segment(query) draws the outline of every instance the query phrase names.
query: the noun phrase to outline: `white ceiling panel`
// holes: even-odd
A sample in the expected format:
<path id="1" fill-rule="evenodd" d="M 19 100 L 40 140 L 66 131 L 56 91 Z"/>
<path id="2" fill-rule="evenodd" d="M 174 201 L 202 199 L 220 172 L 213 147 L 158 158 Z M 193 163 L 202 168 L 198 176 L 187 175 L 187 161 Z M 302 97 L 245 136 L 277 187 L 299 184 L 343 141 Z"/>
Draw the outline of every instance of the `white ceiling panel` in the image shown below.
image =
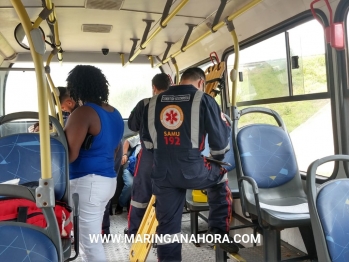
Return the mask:
<path id="1" fill-rule="evenodd" d="M 56 11 L 59 27 L 59 33 L 63 50 L 73 52 L 99 52 L 103 48 L 109 48 L 111 53 L 123 52 L 127 54 L 131 51 L 132 43 L 131 38 L 142 38 L 146 24 L 143 19 L 155 19 L 151 30 L 155 30 L 162 15 L 166 0 L 125 0 L 120 11 L 106 10 L 93 10 L 84 8 L 85 0 L 52 0 L 56 7 Z M 161 59 L 167 46 L 165 41 L 171 41 L 177 43 L 170 49 L 169 56 L 179 50 L 188 28 L 185 23 L 200 25 L 193 30 L 189 43 L 210 30 L 206 23 L 212 23 L 216 11 L 220 4 L 221 0 L 190 0 L 179 13 L 179 14 L 170 21 L 167 27 L 160 31 L 157 35 L 141 53 L 141 55 L 158 55 Z M 242 14 L 233 21 L 240 41 L 252 36 L 303 11 L 308 10 L 311 0 L 264 0 L 252 9 Z M 216 51 L 221 54 L 223 50 L 233 43 L 225 25 L 219 31 L 207 37 L 184 54 L 179 55 L 177 59 L 181 68 L 200 61 L 212 51 Z M 12 7 L 10 0 L 0 0 L 0 31 L 14 49 L 18 52 L 27 52 L 16 43 L 13 34 L 14 29 L 19 22 L 18 16 Z M 232 14 L 252 0 L 230 0 L 227 5 L 219 21 Z M 95 24 L 112 25 L 111 33 L 84 33 L 81 29 L 83 24 Z M 22 0 L 33 22 L 41 11 L 41 0 Z M 50 33 L 47 23 L 43 21 L 41 25 L 46 35 Z M 171 9 L 172 11 L 182 0 L 175 0 Z M 315 5 L 324 10 L 324 2 Z M 333 7 L 337 4 L 339 0 L 331 0 Z"/>

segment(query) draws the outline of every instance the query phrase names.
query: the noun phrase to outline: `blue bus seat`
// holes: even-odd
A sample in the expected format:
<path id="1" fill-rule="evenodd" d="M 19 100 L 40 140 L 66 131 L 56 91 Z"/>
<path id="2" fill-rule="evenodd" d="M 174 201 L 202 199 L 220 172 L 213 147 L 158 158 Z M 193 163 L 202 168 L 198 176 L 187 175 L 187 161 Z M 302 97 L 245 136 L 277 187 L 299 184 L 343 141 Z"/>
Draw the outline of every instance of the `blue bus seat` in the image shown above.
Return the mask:
<path id="1" fill-rule="evenodd" d="M 234 113 L 233 143 L 240 195 L 242 209 L 245 216 L 252 219 L 263 230 L 264 257 L 265 261 L 281 261 L 280 235 L 280 231 L 286 228 L 299 227 L 302 236 L 309 256 L 316 256 L 315 244 L 313 243 L 307 199 L 306 195 L 303 189 L 300 175 L 292 143 L 288 134 L 284 123 L 278 113 L 268 108 L 256 107 L 251 107 L 238 111 L 236 107 Z M 238 121 L 245 115 L 250 113 L 260 113 L 269 115 L 273 117 L 278 125 L 264 124 L 250 124 L 238 129 Z"/>
<path id="2" fill-rule="evenodd" d="M 47 223 L 47 227 L 43 228 L 28 224 L 19 222 L 0 222 L 0 235 L 2 236 L 0 239 L 0 261 L 63 261 L 63 254 L 62 243 L 60 238 L 60 234 L 54 211 L 52 207 L 43 207 L 42 210 L 45 216 Z M 0 195 L 2 196 L 20 198 L 26 199 L 35 202 L 35 191 L 24 186 L 18 185 L 4 185 L 0 184 Z"/>
<path id="3" fill-rule="evenodd" d="M 349 225 L 348 221 L 349 217 L 349 179 L 337 179 L 329 181 L 317 187 L 315 183 L 316 171 L 319 166 L 327 162 L 334 161 L 340 161 L 349 162 L 349 155 L 333 155 L 316 160 L 309 166 L 307 174 L 307 185 L 309 209 L 318 257 L 320 262 L 330 261 L 341 262 L 349 261 Z"/>
<path id="4" fill-rule="evenodd" d="M 17 178 L 20 179 L 19 184 L 38 181 L 41 177 L 40 142 L 39 133 L 21 133 L 0 137 L 0 183 Z M 78 224 L 78 204 L 74 199 L 72 204 L 70 196 L 68 147 L 65 135 L 63 129 L 58 120 L 50 115 L 50 121 L 55 129 L 55 132 L 50 135 L 51 153 L 51 162 L 52 176 L 54 183 L 54 188 L 55 200 L 63 202 L 73 207 L 73 219 L 74 225 Z M 23 119 L 38 119 L 38 112 L 18 112 L 0 117 L 0 125 L 16 120 Z M 65 260 L 69 258 L 71 254 L 71 240 L 66 238 L 62 238 L 63 251 Z M 77 241 L 75 241 L 74 246 L 76 253 L 73 258 L 76 258 L 79 250 Z M 78 227 L 74 226 L 74 236 L 78 236 Z"/>

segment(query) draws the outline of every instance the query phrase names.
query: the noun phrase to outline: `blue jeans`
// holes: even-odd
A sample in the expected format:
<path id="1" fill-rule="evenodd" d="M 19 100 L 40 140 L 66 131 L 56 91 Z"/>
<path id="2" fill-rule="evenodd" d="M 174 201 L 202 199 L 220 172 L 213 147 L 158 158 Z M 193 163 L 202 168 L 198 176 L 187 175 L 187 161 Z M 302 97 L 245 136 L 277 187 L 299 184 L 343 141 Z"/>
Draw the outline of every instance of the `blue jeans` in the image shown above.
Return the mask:
<path id="1" fill-rule="evenodd" d="M 128 204 L 131 198 L 131 193 L 133 182 L 133 176 L 128 169 L 125 168 L 123 172 L 123 176 L 124 186 L 122 190 L 121 194 L 119 198 L 119 205 L 123 207 L 126 207 Z"/>

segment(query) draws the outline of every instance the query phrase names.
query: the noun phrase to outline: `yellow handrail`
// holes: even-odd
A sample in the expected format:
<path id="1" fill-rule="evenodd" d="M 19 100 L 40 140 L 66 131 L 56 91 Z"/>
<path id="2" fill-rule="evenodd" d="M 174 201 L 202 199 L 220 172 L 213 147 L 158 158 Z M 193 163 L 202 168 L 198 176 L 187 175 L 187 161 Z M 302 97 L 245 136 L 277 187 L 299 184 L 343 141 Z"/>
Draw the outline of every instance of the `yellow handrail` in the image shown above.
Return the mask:
<path id="1" fill-rule="evenodd" d="M 177 56 L 191 47 L 199 42 L 203 39 L 210 35 L 213 31 L 209 30 L 201 36 L 196 39 L 182 48 L 182 50 L 178 50 L 178 51 L 171 55 L 163 61 L 154 66 L 158 67 L 166 63 L 172 58 L 176 57 Z M 253 7 L 259 3 L 263 1 L 264 0 L 253 0 L 253 1 L 249 3 L 240 9 L 235 12 L 227 18 L 229 22 L 230 21 L 231 21 L 240 15 Z M 222 21 L 212 28 L 214 32 L 215 31 L 219 30 L 220 28 L 224 26 L 225 22 L 223 21 Z"/>
<path id="2" fill-rule="evenodd" d="M 56 88 L 52 80 L 50 73 L 47 73 L 46 71 L 46 77 L 49 83 L 49 85 L 51 88 L 49 91 L 53 93 L 54 100 L 56 101 L 57 108 L 59 121 L 62 126 L 63 127 L 64 127 L 64 123 L 63 118 L 59 96 L 57 95 Z M 46 67 L 49 66 L 52 59 L 54 55 L 54 52 L 51 52 L 46 62 Z M 52 115 L 57 118 L 56 112 L 55 110 L 50 112 L 55 115 Z M 52 101 L 52 99 L 49 99 L 49 101 Z M 51 109 L 52 111 L 52 106 Z"/>
<path id="3" fill-rule="evenodd" d="M 149 55 L 148 58 L 149 62 L 150 60 L 151 68 L 155 67 L 154 66 L 154 60 L 152 55 Z"/>
<path id="4" fill-rule="evenodd" d="M 19 0 L 10 0 L 21 22 L 29 43 L 30 49 L 34 64 L 37 82 L 38 94 L 39 121 L 40 127 L 40 149 L 41 171 L 41 175 L 42 179 L 47 179 L 51 178 L 51 150 L 50 141 L 49 122 L 47 100 L 47 92 L 45 75 L 42 56 L 38 53 L 35 50 L 32 39 L 30 33 L 32 29 L 32 24 L 28 15 L 21 1 Z"/>
<path id="5" fill-rule="evenodd" d="M 190 1 L 188 0 L 182 0 L 176 7 L 162 22 L 156 30 L 152 32 L 152 34 L 143 42 L 145 43 L 141 43 L 139 48 L 134 52 L 133 56 L 129 58 L 129 60 L 125 65 L 125 66 L 129 64 L 131 62 L 140 54 L 142 50 L 146 48 L 146 47 L 154 38 L 163 28 L 167 26 L 167 25 L 176 14 Z"/>
<path id="6" fill-rule="evenodd" d="M 176 72 L 176 83 L 174 84 L 178 85 L 179 83 L 179 70 L 178 65 L 175 59 L 173 57 L 172 62 L 175 68 Z"/>
<path id="7" fill-rule="evenodd" d="M 47 9 L 51 10 L 53 9 L 53 5 L 51 0 L 45 0 L 46 5 Z M 49 20 L 50 22 L 54 22 L 55 18 L 54 14 L 52 12 L 49 16 Z"/>
<path id="8" fill-rule="evenodd" d="M 48 82 L 48 79 L 46 80 L 47 82 L 46 86 L 47 90 L 48 98 L 48 103 L 50 115 L 56 118 L 57 118 L 57 116 L 56 112 L 55 107 L 52 96 L 50 96 L 51 90 L 50 86 Z"/>
<path id="9" fill-rule="evenodd" d="M 49 18 L 49 22 L 53 24 L 54 28 L 54 31 L 55 45 L 58 50 L 58 54 L 57 54 L 59 61 L 62 61 L 63 59 L 63 55 L 61 51 L 62 51 L 61 44 L 59 36 L 58 23 L 55 11 L 55 7 L 51 0 L 45 0 L 47 10 L 53 10 L 50 14 L 48 20 Z"/>
<path id="10" fill-rule="evenodd" d="M 232 89 L 231 100 L 232 106 L 236 106 L 237 86 L 237 82 L 238 84 L 237 78 L 239 62 L 239 44 L 236 32 L 234 29 L 232 32 L 231 30 L 231 34 L 233 38 L 234 46 L 234 66 L 232 72 L 231 70 L 232 74 L 230 76 L 232 83 Z"/>
<path id="11" fill-rule="evenodd" d="M 123 66 L 125 65 L 124 53 L 120 53 L 119 55 L 120 55 L 122 67 Z"/>

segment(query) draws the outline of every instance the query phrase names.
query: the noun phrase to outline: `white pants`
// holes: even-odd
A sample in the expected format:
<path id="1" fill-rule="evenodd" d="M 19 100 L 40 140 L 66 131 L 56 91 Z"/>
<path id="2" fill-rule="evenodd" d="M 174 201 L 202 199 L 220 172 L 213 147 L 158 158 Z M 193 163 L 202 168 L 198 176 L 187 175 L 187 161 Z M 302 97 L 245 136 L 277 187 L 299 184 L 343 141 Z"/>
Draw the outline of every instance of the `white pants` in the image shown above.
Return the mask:
<path id="1" fill-rule="evenodd" d="M 92 174 L 79 178 L 70 180 L 71 194 L 75 193 L 79 193 L 79 205 L 80 209 L 79 224 L 79 244 L 82 261 L 100 262 L 105 262 L 106 258 L 103 246 L 101 242 L 95 243 L 91 243 L 90 238 L 90 234 L 101 234 L 102 221 L 107 202 L 113 197 L 116 189 L 116 178 L 110 178 Z"/>

